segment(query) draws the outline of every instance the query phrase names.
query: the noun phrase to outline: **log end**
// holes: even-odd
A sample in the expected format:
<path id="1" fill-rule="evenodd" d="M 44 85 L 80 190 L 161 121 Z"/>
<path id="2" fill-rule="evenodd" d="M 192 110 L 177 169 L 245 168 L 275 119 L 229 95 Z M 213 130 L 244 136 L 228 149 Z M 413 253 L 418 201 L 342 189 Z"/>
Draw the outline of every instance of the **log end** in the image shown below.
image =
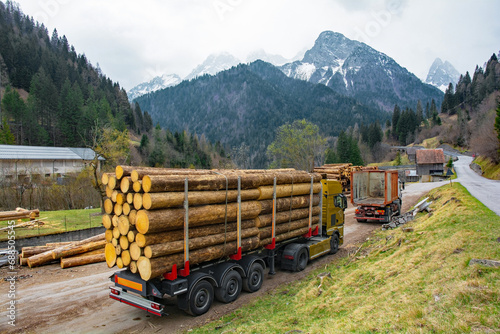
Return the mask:
<path id="1" fill-rule="evenodd" d="M 138 271 L 142 279 L 148 281 L 151 277 L 152 272 L 151 268 L 151 264 L 149 259 L 143 256 L 141 256 L 137 261 L 137 265 Z"/>
<path id="2" fill-rule="evenodd" d="M 135 237 L 135 241 L 139 247 L 145 247 L 146 245 L 146 238 L 144 234 L 141 233 L 137 233 Z"/>
<path id="3" fill-rule="evenodd" d="M 139 174 L 137 170 L 133 170 L 131 173 L 131 181 L 134 182 L 138 181 L 139 179 Z"/>
<path id="4" fill-rule="evenodd" d="M 106 214 L 102 216 L 102 222 L 103 226 L 107 229 L 110 229 L 112 227 L 112 223 L 111 218 L 108 214 Z"/>
<path id="5" fill-rule="evenodd" d="M 144 249 L 144 256 L 149 259 L 152 258 L 152 250 L 150 246 L 146 246 Z"/>
<path id="6" fill-rule="evenodd" d="M 114 207 L 113 203 L 111 199 L 107 198 L 104 202 L 104 209 L 107 214 L 112 214 L 113 212 Z"/>
<path id="7" fill-rule="evenodd" d="M 136 228 L 139 233 L 145 234 L 148 232 L 149 228 L 149 219 L 146 211 L 145 210 L 141 210 L 137 212 L 135 224 Z"/>
<path id="8" fill-rule="evenodd" d="M 122 192 L 123 193 L 127 193 L 129 191 L 130 187 L 130 178 L 126 177 L 121 179 L 120 188 Z"/>
<path id="9" fill-rule="evenodd" d="M 107 243 L 105 246 L 105 254 L 106 262 L 109 268 L 112 268 L 116 263 L 116 261 L 117 257 L 115 248 L 111 243 Z"/>
<path id="10" fill-rule="evenodd" d="M 134 195 L 133 202 L 134 207 L 136 210 L 140 210 L 143 206 L 143 195 L 139 193 L 135 193 Z"/>
<path id="11" fill-rule="evenodd" d="M 147 175 L 143 177 L 142 182 L 142 188 L 145 193 L 146 193 L 150 192 L 151 188 L 151 178 Z"/>
<path id="12" fill-rule="evenodd" d="M 139 245 L 135 242 L 134 242 L 129 245 L 129 249 L 130 255 L 132 260 L 136 261 L 141 257 L 142 253 L 142 248 L 138 246 Z"/>
<path id="13" fill-rule="evenodd" d="M 151 209 L 152 205 L 152 201 L 151 196 L 149 193 L 146 193 L 142 195 L 142 206 L 147 210 Z"/>
<path id="14" fill-rule="evenodd" d="M 115 174 L 117 179 L 121 179 L 122 178 L 124 174 L 124 170 L 122 166 L 118 165 L 119 166 L 116 166 L 115 170 Z"/>

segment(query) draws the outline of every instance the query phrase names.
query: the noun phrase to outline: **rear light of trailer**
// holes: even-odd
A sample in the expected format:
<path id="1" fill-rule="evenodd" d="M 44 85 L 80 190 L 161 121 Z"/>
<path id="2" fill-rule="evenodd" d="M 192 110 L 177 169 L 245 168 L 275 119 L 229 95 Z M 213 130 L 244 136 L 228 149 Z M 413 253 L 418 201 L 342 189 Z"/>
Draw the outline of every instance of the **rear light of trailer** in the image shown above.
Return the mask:
<path id="1" fill-rule="evenodd" d="M 162 308 L 160 304 L 156 303 L 151 303 L 151 308 L 156 310 L 161 311 Z"/>
<path id="2" fill-rule="evenodd" d="M 116 289 L 112 288 L 110 288 L 112 294 L 117 295 L 121 294 L 120 293 L 120 291 Z"/>
<path id="3" fill-rule="evenodd" d="M 376 210 L 375 213 L 377 215 L 384 215 L 385 214 L 385 210 Z"/>

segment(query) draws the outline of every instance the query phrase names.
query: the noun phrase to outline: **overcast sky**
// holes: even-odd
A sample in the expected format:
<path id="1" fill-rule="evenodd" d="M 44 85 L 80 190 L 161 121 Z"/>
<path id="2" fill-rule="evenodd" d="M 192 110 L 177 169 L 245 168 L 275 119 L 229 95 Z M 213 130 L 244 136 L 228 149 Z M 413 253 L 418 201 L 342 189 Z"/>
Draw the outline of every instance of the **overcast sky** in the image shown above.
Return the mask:
<path id="1" fill-rule="evenodd" d="M 420 78 L 425 79 L 429 68 L 436 57 L 450 61 L 460 73 L 472 72 L 477 64 L 481 66 L 495 53 L 500 51 L 500 0 L 261 0 L 144 0 L 140 1 L 120 0 L 17 0 L 24 13 L 45 24 L 51 33 L 55 27 L 60 36 L 65 35 L 78 53 L 84 53 L 94 66 L 98 63 L 103 73 L 126 89 L 165 73 L 174 73 L 184 77 L 210 54 L 225 51 L 244 61 L 250 52 L 260 49 L 289 58 L 313 46 L 315 40 L 322 31 L 329 30 L 342 33 L 348 38 L 359 40 L 386 54 Z"/>

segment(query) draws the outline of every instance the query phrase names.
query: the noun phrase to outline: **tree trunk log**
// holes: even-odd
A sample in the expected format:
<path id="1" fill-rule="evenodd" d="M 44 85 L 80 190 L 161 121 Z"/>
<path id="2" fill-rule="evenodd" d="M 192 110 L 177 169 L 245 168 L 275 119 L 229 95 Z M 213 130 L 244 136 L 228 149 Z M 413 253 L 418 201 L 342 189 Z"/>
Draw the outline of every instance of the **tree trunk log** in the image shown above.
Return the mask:
<path id="1" fill-rule="evenodd" d="M 136 238 L 136 242 L 139 247 L 144 247 L 155 244 L 172 242 L 182 240 L 184 239 L 184 232 L 182 229 L 172 231 L 148 234 L 137 233 Z M 189 228 L 189 238 L 198 238 L 204 236 L 229 232 L 237 231 L 237 223 L 233 222 L 227 224 L 220 224 Z M 244 220 L 241 224 L 241 229 L 243 230 L 257 226 L 255 220 Z"/>
<path id="2" fill-rule="evenodd" d="M 23 247 L 21 251 L 21 256 L 26 259 L 32 256 L 43 253 L 43 252 L 50 251 L 56 248 L 70 244 L 72 242 L 63 242 L 59 243 L 55 243 L 47 244 L 44 246 L 31 246 Z"/>
<path id="3" fill-rule="evenodd" d="M 279 242 L 301 236 L 307 233 L 308 233 L 309 229 L 308 227 L 304 227 L 299 229 L 285 233 L 277 235 L 276 236 L 275 238 L 276 242 Z M 259 246 L 263 247 L 272 243 L 272 238 L 267 238 L 265 239 L 260 239 L 260 241 Z M 312 230 L 313 230 L 319 225 L 312 225 Z"/>
<path id="4" fill-rule="evenodd" d="M 272 185 L 276 176 L 277 184 L 304 183 L 310 181 L 312 176 L 314 182 L 318 182 L 322 179 L 320 174 L 310 174 L 298 171 L 285 173 L 277 173 L 267 172 L 250 174 L 231 171 L 229 172 L 224 172 L 224 175 L 192 175 L 186 176 L 180 175 L 160 175 L 144 176 L 142 186 L 144 192 L 171 192 L 184 191 L 184 183 L 187 176 L 188 179 L 188 190 L 195 191 L 237 189 L 238 177 L 241 176 L 241 189 L 254 189 L 264 185 Z M 226 176 L 227 178 L 227 187 L 226 184 Z"/>
<path id="5" fill-rule="evenodd" d="M 179 268 L 183 268 L 184 264 L 184 254 L 174 254 L 163 257 L 149 259 L 144 256 L 140 257 L 137 262 L 138 270 L 142 279 L 147 280 L 157 277 L 172 270 L 173 265 L 176 264 Z M 192 265 L 207 261 L 223 258 L 231 254 L 235 254 L 237 250 L 237 246 L 236 242 L 230 242 L 230 243 L 197 250 L 190 252 L 189 263 Z M 242 251 L 248 251 L 256 248 L 259 243 L 258 237 L 247 238 L 242 240 Z"/>
<path id="6" fill-rule="evenodd" d="M 123 177 L 121 180 L 120 185 L 120 189 L 122 193 L 128 193 L 131 188 L 132 182 L 130 177 Z"/>
<path id="7" fill-rule="evenodd" d="M 106 214 L 112 214 L 113 212 L 114 205 L 111 199 L 110 198 L 106 198 L 104 201 L 104 209 Z"/>
<path id="8" fill-rule="evenodd" d="M 237 202 L 238 190 L 221 190 L 219 191 L 194 191 L 188 192 L 188 201 L 190 206 L 197 205 L 218 204 L 228 202 Z M 145 193 L 143 196 L 143 207 L 148 210 L 162 209 L 182 206 L 184 202 L 185 196 L 184 192 L 169 192 L 165 193 Z M 257 200 L 260 194 L 259 190 L 255 189 L 241 190 L 241 201 Z"/>
<path id="9" fill-rule="evenodd" d="M 276 188 L 276 197 L 279 198 L 294 196 L 310 194 L 311 188 L 311 183 L 302 183 L 298 184 L 288 184 L 278 185 Z M 272 199 L 274 192 L 274 186 L 262 186 L 258 188 L 260 194 L 258 200 Z M 313 193 L 319 193 L 321 190 L 321 183 L 313 183 Z"/>
<path id="10" fill-rule="evenodd" d="M 145 167 L 138 167 L 132 171 L 131 174 L 132 181 L 142 180 L 143 177 L 147 175 L 208 175 L 214 173 L 210 170 L 205 170 L 183 169 L 167 168 Z"/>
<path id="11" fill-rule="evenodd" d="M 309 217 L 309 208 L 301 208 L 303 209 L 287 210 L 281 212 L 277 212 L 275 218 L 276 224 L 280 224 Z M 259 215 L 256 220 L 256 226 L 260 228 L 272 225 L 272 214 L 267 214 L 265 215 Z M 312 215 L 315 216 L 319 215 L 321 212 L 321 208 L 318 206 L 314 206 L 312 211 Z"/>
<path id="12" fill-rule="evenodd" d="M 129 249 L 131 257 L 132 260 L 137 261 L 143 254 L 143 248 L 139 247 L 137 243 L 135 242 L 134 242 L 129 245 Z"/>
<path id="13" fill-rule="evenodd" d="M 275 230 L 275 236 L 287 233 L 304 227 L 308 227 L 309 222 L 309 218 L 305 218 L 297 220 L 278 225 L 276 225 Z M 259 236 L 260 240 L 272 237 L 272 226 L 261 228 L 259 230 Z M 319 216 L 313 216 L 312 219 L 312 225 L 316 226 L 319 222 Z"/>
<path id="14" fill-rule="evenodd" d="M 122 250 L 127 250 L 129 248 L 129 244 L 130 244 L 127 236 L 122 235 L 119 239 L 119 244 Z"/>
<path id="15" fill-rule="evenodd" d="M 296 209 L 300 208 L 309 207 L 310 201 L 310 195 L 302 195 L 300 196 L 284 198 L 278 198 L 276 201 L 276 212 L 286 211 L 292 209 Z M 267 214 L 272 213 L 273 204 L 273 200 L 264 200 L 260 202 L 262 207 L 261 214 Z M 320 199 L 319 194 L 315 194 L 313 197 L 313 206 L 319 205 Z"/>
<path id="16" fill-rule="evenodd" d="M 107 229 L 111 229 L 112 225 L 112 221 L 110 216 L 108 214 L 104 214 L 103 216 L 102 214 L 102 222 L 103 226 Z"/>
<path id="17" fill-rule="evenodd" d="M 130 225 L 128 217 L 124 215 L 123 215 L 119 217 L 118 222 L 118 229 L 120 233 L 120 235 L 125 236 L 127 235 L 130 230 Z"/>
<path id="18" fill-rule="evenodd" d="M 136 228 L 138 232 L 143 234 L 163 231 L 174 230 L 183 227 L 184 223 L 185 209 L 164 209 L 162 210 L 148 211 L 142 210 L 137 213 L 136 222 Z M 236 203 L 230 203 L 227 205 L 208 205 L 189 208 L 189 226 L 192 227 L 222 223 L 226 221 L 236 221 L 238 204 Z M 241 202 L 242 207 L 241 214 L 242 220 L 253 219 L 257 217 L 261 211 L 261 204 L 257 201 Z"/>
<path id="19" fill-rule="evenodd" d="M 142 209 L 143 203 L 143 195 L 140 193 L 136 193 L 135 192 L 133 201 L 134 207 L 137 211 L 138 210 Z"/>
<path id="20" fill-rule="evenodd" d="M 69 257 L 75 255 L 92 251 L 96 249 L 103 248 L 107 244 L 106 240 L 97 241 L 91 242 L 84 244 L 72 246 L 68 246 L 63 249 L 58 249 L 52 250 L 53 259 L 58 259 L 62 257 Z"/>
<path id="21" fill-rule="evenodd" d="M 90 255 L 85 254 L 84 256 L 73 257 L 67 258 L 62 258 L 61 261 L 61 268 L 68 268 L 78 266 L 106 261 L 106 257 L 104 251 L 102 251 L 98 254 L 94 254 Z"/>
<path id="22" fill-rule="evenodd" d="M 237 240 L 237 231 L 229 232 L 225 234 L 215 234 L 197 238 L 189 239 L 189 250 L 204 249 L 227 242 L 226 243 Z M 184 248 L 184 240 L 162 243 L 144 247 L 144 256 L 148 258 L 154 258 L 177 253 L 183 252 Z M 250 238 L 259 234 L 259 229 L 255 227 L 248 229 L 242 230 L 242 239 Z"/>
<path id="23" fill-rule="evenodd" d="M 118 165 L 117 167 L 116 165 L 115 171 L 116 179 L 120 180 L 121 179 L 126 176 L 130 176 L 131 172 L 137 167 L 132 166 Z"/>

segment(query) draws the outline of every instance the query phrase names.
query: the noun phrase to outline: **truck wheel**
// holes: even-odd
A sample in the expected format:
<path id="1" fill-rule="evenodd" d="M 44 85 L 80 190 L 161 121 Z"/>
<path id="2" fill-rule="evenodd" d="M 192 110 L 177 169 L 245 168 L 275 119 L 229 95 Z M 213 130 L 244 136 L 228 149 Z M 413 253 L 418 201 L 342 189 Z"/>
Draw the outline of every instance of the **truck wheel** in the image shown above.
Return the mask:
<path id="1" fill-rule="evenodd" d="M 260 263 L 255 262 L 251 266 L 247 276 L 243 281 L 243 289 L 248 292 L 254 292 L 258 291 L 261 287 L 263 282 L 264 269 Z"/>
<path id="2" fill-rule="evenodd" d="M 192 315 L 197 316 L 201 315 L 207 312 L 210 308 L 212 304 L 214 297 L 214 291 L 213 287 L 209 282 L 205 280 L 201 280 L 192 288 L 189 303 L 189 308 L 188 313 Z"/>
<path id="3" fill-rule="evenodd" d="M 334 254 L 338 252 L 339 246 L 339 236 L 335 233 L 331 236 L 330 245 L 330 254 Z"/>
<path id="4" fill-rule="evenodd" d="M 296 271 L 301 271 L 305 269 L 307 265 L 308 261 L 308 253 L 307 248 L 303 247 L 304 248 L 301 248 L 297 255 L 297 260 Z"/>
<path id="5" fill-rule="evenodd" d="M 238 298 L 242 288 L 242 279 L 238 272 L 231 270 L 226 275 L 222 282 L 220 287 L 215 289 L 215 297 L 220 301 L 224 303 L 230 303 Z"/>

